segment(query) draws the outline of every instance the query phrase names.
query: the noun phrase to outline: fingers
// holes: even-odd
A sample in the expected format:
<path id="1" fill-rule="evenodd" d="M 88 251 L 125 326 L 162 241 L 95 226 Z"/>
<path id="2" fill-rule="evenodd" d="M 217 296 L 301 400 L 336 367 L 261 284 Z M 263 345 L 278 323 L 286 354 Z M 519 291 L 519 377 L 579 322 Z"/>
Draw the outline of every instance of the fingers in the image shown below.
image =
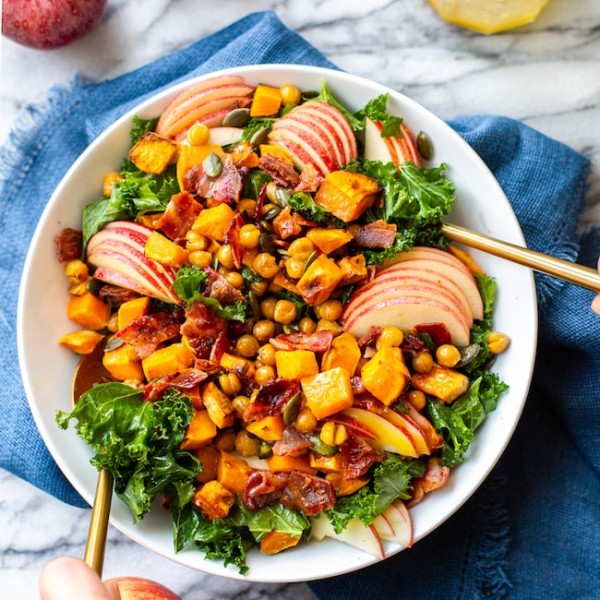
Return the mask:
<path id="1" fill-rule="evenodd" d="M 592 302 L 591 307 L 593 311 L 599 314 L 600 314 L 600 295 L 597 295 Z"/>
<path id="2" fill-rule="evenodd" d="M 44 567 L 40 579 L 40 586 L 41 600 L 119 600 L 119 595 L 116 586 L 110 586 L 114 589 L 109 591 L 103 584 L 98 575 L 80 559 L 65 557 L 61 557 L 49 563 Z"/>

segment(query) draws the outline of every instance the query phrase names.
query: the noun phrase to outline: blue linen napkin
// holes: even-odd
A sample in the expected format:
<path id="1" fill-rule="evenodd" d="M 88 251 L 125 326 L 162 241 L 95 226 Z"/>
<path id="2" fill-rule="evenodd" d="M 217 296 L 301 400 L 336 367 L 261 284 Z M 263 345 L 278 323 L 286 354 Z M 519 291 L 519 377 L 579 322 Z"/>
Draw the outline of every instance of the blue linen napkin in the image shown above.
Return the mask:
<path id="1" fill-rule="evenodd" d="M 412 548 L 380 564 L 348 575 L 311 583 L 312 590 L 323 600 L 371 597 L 469 598 L 595 598 L 600 570 L 600 383 L 600 318 L 590 313 L 591 292 L 536 274 L 540 313 L 539 352 L 532 389 L 522 420 L 502 460 L 471 500 L 448 522 Z M 236 65 L 264 63 L 291 63 L 335 67 L 320 53 L 286 27 L 270 12 L 252 14 L 211 36 L 122 77 L 99 83 L 77 80 L 69 90 L 54 90 L 47 108 L 29 108 L 30 122 L 13 132 L 10 143 L 0 151 L 0 304 L 2 310 L 0 356 L 5 371 L 0 396 L 4 425 L 0 430 L 0 466 L 64 501 L 79 506 L 86 505 L 56 467 L 35 427 L 21 385 L 16 357 L 15 322 L 18 287 L 24 257 L 37 220 L 50 195 L 72 162 L 108 124 L 147 96 L 188 77 Z M 484 115 L 459 118 L 450 122 L 493 170 L 516 213 L 530 248 L 593 266 L 600 251 L 600 233 L 593 231 L 580 240 L 577 234 L 578 219 L 584 200 L 589 162 L 571 149 L 512 119 Z"/>

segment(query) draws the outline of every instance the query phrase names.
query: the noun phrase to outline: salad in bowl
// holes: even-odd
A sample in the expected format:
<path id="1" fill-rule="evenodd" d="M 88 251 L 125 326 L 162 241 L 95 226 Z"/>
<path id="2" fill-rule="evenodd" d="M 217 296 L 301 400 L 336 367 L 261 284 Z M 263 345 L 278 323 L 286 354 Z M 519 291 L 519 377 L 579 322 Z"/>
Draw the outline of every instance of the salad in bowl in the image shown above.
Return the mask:
<path id="1" fill-rule="evenodd" d="M 292 70 L 260 68 L 258 74 L 240 68 L 201 78 L 122 118 L 119 130 L 127 134 L 124 150 L 95 182 L 96 196 L 81 202 L 78 219 L 53 231 L 57 268 L 63 270 L 62 312 L 68 324 L 56 340 L 73 365 L 81 354 L 103 365 L 104 377 L 55 414 L 55 429 L 73 429 L 91 450 L 93 466 L 111 471 L 120 501 L 118 520 L 143 531 L 145 526 L 169 532 L 174 560 L 233 576 L 247 576 L 292 557 L 320 554 L 331 544 L 354 557 L 343 566 L 314 567 L 285 580 L 309 579 L 357 568 L 411 546 L 460 506 L 487 474 L 510 437 L 524 398 L 530 372 L 515 376 L 519 404 L 501 409 L 513 391 L 513 377 L 496 368 L 514 352 L 514 335 L 506 319 L 497 327 L 499 286 L 493 268 L 497 263 L 454 246 L 441 233 L 440 224 L 463 201 L 436 121 L 429 130 L 426 121 L 404 113 L 393 92 L 367 87 L 359 103 L 344 75 L 316 69 L 304 80 Z M 491 428 L 493 456 L 472 456 L 493 417 L 506 419 Z M 477 470 L 468 480 L 471 461 Z"/>

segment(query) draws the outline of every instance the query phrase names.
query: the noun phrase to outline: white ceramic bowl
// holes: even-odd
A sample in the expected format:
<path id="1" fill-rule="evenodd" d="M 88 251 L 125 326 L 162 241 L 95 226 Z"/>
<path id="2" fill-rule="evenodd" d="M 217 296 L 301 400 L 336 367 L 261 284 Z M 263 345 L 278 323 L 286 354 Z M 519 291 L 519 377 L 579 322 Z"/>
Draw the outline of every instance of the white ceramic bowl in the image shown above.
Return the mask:
<path id="1" fill-rule="evenodd" d="M 92 143 L 67 173 L 47 205 L 33 238 L 24 269 L 18 311 L 18 348 L 24 386 L 38 428 L 52 455 L 66 476 L 82 496 L 91 504 L 97 479 L 96 470 L 89 464 L 90 452 L 71 427 L 66 433 L 55 425 L 56 409 L 68 410 L 70 405 L 70 383 L 77 361 L 74 354 L 57 344 L 57 339 L 76 328 L 66 317 L 67 296 L 62 268 L 56 260 L 53 239 L 64 227 L 80 228 L 81 208 L 96 199 L 104 174 L 117 168 L 128 149 L 131 116 L 152 117 L 158 115 L 173 95 L 192 82 L 186 82 L 161 93 L 143 103 L 117 121 Z M 474 258 L 497 280 L 499 293 L 495 317 L 495 328 L 509 335 L 512 341 L 509 351 L 499 357 L 493 369 L 511 386 L 477 434 L 466 461 L 453 471 L 449 483 L 411 510 L 416 543 L 442 524 L 470 497 L 490 472 L 509 442 L 524 405 L 534 364 L 537 330 L 537 312 L 533 279 L 531 271 L 474 251 Z M 283 65 L 265 65 L 231 69 L 226 72 L 242 74 L 250 84 L 267 83 L 277 86 L 290 82 L 302 89 L 319 89 L 321 80 L 325 80 L 338 98 L 354 111 L 374 97 L 387 91 L 390 95 L 390 112 L 403 116 L 413 131 L 427 131 L 435 148 L 433 164 L 445 162 L 450 166 L 447 173 L 456 185 L 459 197 L 450 221 L 519 245 L 524 245 L 524 239 L 512 209 L 494 177 L 476 154 L 449 126 L 412 100 L 383 86 L 349 74 L 317 68 Z M 350 572 L 377 562 L 376 558 L 339 542 L 328 540 L 303 545 L 274 556 L 263 555 L 256 549 L 250 553 L 246 580 L 276 582 L 306 581 Z M 174 555 L 170 517 L 158 508 L 135 527 L 125 505 L 115 498 L 112 509 L 111 523 L 131 539 L 156 552 L 195 569 L 232 578 L 242 578 L 234 567 L 224 568 L 220 562 L 205 560 L 204 555 L 192 548 Z M 387 545 L 388 557 L 398 552 L 400 548 Z"/>

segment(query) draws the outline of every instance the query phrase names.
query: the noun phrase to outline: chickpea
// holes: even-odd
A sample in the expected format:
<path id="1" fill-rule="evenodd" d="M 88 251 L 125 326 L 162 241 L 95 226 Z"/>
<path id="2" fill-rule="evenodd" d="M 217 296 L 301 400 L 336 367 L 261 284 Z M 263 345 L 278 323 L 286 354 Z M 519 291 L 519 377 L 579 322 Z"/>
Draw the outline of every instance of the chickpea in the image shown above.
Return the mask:
<path id="1" fill-rule="evenodd" d="M 107 325 L 107 329 L 113 333 L 119 330 L 118 321 L 118 316 L 117 312 L 113 312 L 110 317 L 109 321 Z"/>
<path id="2" fill-rule="evenodd" d="M 281 299 L 276 302 L 274 313 L 274 320 L 279 323 L 288 324 L 292 322 L 296 319 L 297 315 L 297 309 L 294 303 L 288 300 Z"/>
<path id="3" fill-rule="evenodd" d="M 75 285 L 86 282 L 89 275 L 89 270 L 86 264 L 79 259 L 69 260 L 65 265 L 64 272 L 68 279 L 70 284 Z"/>
<path id="4" fill-rule="evenodd" d="M 490 333 L 487 340 L 487 344 L 492 354 L 500 354 L 506 350 L 510 343 L 510 338 L 506 334 L 499 332 L 494 331 Z"/>
<path id="5" fill-rule="evenodd" d="M 222 266 L 227 269 L 233 269 L 235 265 L 233 251 L 230 244 L 225 244 L 220 247 L 216 254 L 217 259 Z"/>
<path id="6" fill-rule="evenodd" d="M 286 260 L 285 265 L 286 271 L 288 276 L 293 279 L 300 279 L 304 273 L 306 261 L 302 258 L 292 256 Z"/>
<path id="7" fill-rule="evenodd" d="M 381 330 L 379 335 L 376 341 L 376 348 L 379 349 L 383 347 L 397 347 L 401 345 L 404 337 L 402 331 L 398 328 L 394 326 L 384 326 Z"/>
<path id="8" fill-rule="evenodd" d="M 316 329 L 317 325 L 314 320 L 309 317 L 304 317 L 299 321 L 298 325 L 300 332 L 308 334 L 313 333 Z"/>
<path id="9" fill-rule="evenodd" d="M 257 358 L 262 364 L 274 367 L 276 365 L 275 354 L 275 349 L 269 342 L 260 347 L 258 353 Z"/>
<path id="10" fill-rule="evenodd" d="M 266 252 L 262 252 L 257 255 L 253 261 L 252 266 L 253 270 L 261 276 L 267 278 L 273 278 L 279 270 L 279 267 L 274 256 Z"/>
<path id="11" fill-rule="evenodd" d="M 190 144 L 194 146 L 197 145 L 203 145 L 209 142 L 210 134 L 210 129 L 205 125 L 200 123 L 196 123 L 191 126 L 187 133 L 187 138 Z"/>
<path id="12" fill-rule="evenodd" d="M 211 265 L 212 261 L 212 256 L 211 252 L 199 250 L 193 251 L 188 255 L 188 262 L 193 265 L 203 268 Z"/>
<path id="13" fill-rule="evenodd" d="M 232 404 L 236 412 L 236 414 L 240 419 L 243 418 L 243 414 L 246 408 L 247 408 L 252 404 L 252 400 L 247 396 L 239 395 L 232 400 Z"/>
<path id="14" fill-rule="evenodd" d="M 275 379 L 276 375 L 274 367 L 269 365 L 261 365 L 256 369 L 254 377 L 255 381 L 259 385 L 264 385 Z"/>
<path id="15" fill-rule="evenodd" d="M 419 412 L 425 407 L 426 403 L 426 396 L 424 392 L 420 390 L 410 390 L 407 395 L 408 400 Z"/>
<path id="16" fill-rule="evenodd" d="M 331 331 L 335 336 L 339 335 L 343 332 L 343 328 L 337 322 L 324 319 L 320 319 L 317 324 L 316 331 Z"/>
<path id="17" fill-rule="evenodd" d="M 412 360 L 412 366 L 415 371 L 419 373 L 428 373 L 433 367 L 434 362 L 430 352 L 426 351 L 422 351 L 415 354 Z"/>
<path id="18" fill-rule="evenodd" d="M 282 99 L 283 105 L 293 104 L 295 105 L 300 103 L 301 97 L 301 91 L 295 86 L 291 84 L 285 84 L 280 88 L 280 92 Z"/>
<path id="19" fill-rule="evenodd" d="M 258 439 L 245 430 L 241 430 L 235 437 L 235 450 L 243 457 L 253 456 L 257 455 L 260 443 Z"/>
<path id="20" fill-rule="evenodd" d="M 330 321 L 337 321 L 341 317 L 343 310 L 343 306 L 340 300 L 327 300 L 321 304 L 317 306 L 315 311 L 320 319 L 324 319 Z"/>
<path id="21" fill-rule="evenodd" d="M 251 249 L 255 248 L 259 246 L 260 238 L 260 230 L 253 224 L 246 224 L 241 227 L 239 233 L 239 241 L 241 246 L 245 248 Z"/>
<path id="22" fill-rule="evenodd" d="M 229 397 L 234 397 L 241 391 L 242 387 L 242 383 L 239 376 L 234 372 L 227 372 L 229 373 L 224 373 L 219 376 L 218 381 L 222 391 Z"/>
<path id="23" fill-rule="evenodd" d="M 274 316 L 275 307 L 278 301 L 275 297 L 270 296 L 260 302 L 260 308 L 262 316 L 266 319 L 273 320 Z"/>
<path id="24" fill-rule="evenodd" d="M 121 178 L 120 172 L 116 171 L 111 171 L 106 174 L 103 179 L 103 195 L 106 197 L 110 197 L 112 194 L 113 186 L 118 184 Z"/>
<path id="25" fill-rule="evenodd" d="M 266 342 L 275 335 L 275 323 L 269 320 L 261 320 L 256 322 L 253 328 L 252 332 L 258 341 L 262 343 Z"/>
<path id="26" fill-rule="evenodd" d="M 250 217 L 254 217 L 256 210 L 256 204 L 257 204 L 255 200 L 250 198 L 243 198 L 238 204 L 238 209 L 240 213 L 244 213 Z"/>
<path id="27" fill-rule="evenodd" d="M 295 421 L 296 428 L 303 433 L 311 433 L 316 427 L 318 422 L 316 418 L 312 412 L 308 407 L 303 407 L 300 411 Z"/>
<path id="28" fill-rule="evenodd" d="M 457 347 L 451 344 L 443 344 L 436 349 L 436 359 L 438 363 L 442 366 L 451 368 L 455 366 L 459 362 L 461 358 L 461 354 Z"/>
<path id="29" fill-rule="evenodd" d="M 267 280 L 263 280 L 259 281 L 255 281 L 250 284 L 250 290 L 258 297 L 263 297 L 266 292 L 268 288 L 269 284 Z"/>
<path id="30" fill-rule="evenodd" d="M 198 232 L 191 229 L 186 233 L 186 249 L 191 252 L 201 250 L 205 250 L 208 246 L 208 241 L 206 237 Z"/>
<path id="31" fill-rule="evenodd" d="M 225 278 L 231 285 L 237 289 L 241 289 L 244 287 L 245 283 L 244 279 L 241 273 L 236 271 L 231 271 L 226 274 Z"/>
<path id="32" fill-rule="evenodd" d="M 314 252 L 315 248 L 314 244 L 308 237 L 302 237 L 298 238 L 291 243 L 288 249 L 288 254 L 293 257 L 303 258 L 306 259 Z"/>
<path id="33" fill-rule="evenodd" d="M 237 353 L 241 356 L 245 358 L 251 358 L 255 357 L 258 352 L 259 348 L 259 343 L 257 339 L 253 335 L 249 334 L 243 334 L 237 341 L 235 346 Z"/>

